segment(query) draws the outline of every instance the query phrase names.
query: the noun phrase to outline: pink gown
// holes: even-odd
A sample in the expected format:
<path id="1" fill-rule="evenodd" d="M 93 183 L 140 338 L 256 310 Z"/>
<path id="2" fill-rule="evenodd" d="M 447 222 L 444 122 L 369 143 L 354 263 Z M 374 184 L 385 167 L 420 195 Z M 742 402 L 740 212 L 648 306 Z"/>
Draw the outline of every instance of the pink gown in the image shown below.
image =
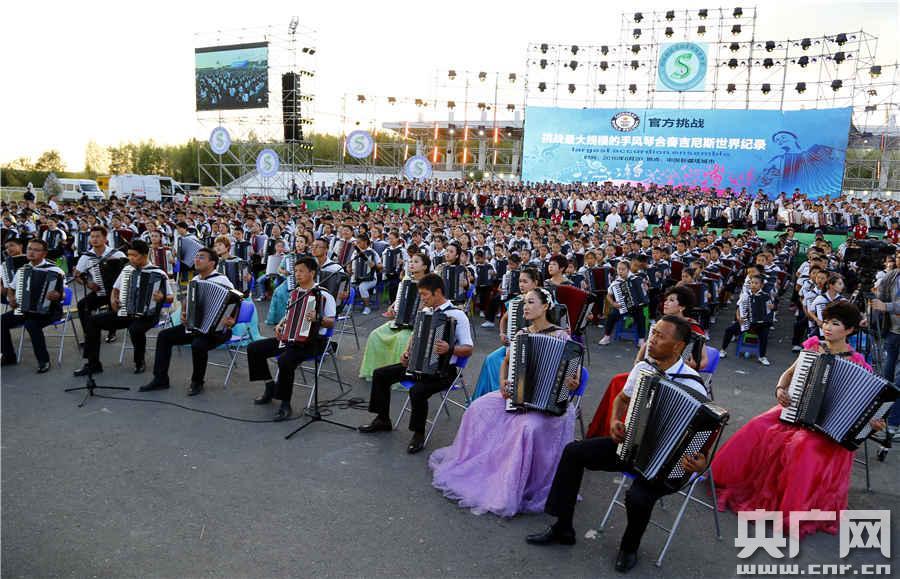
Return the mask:
<path id="1" fill-rule="evenodd" d="M 782 408 L 778 405 L 752 419 L 732 436 L 722 447 L 713 459 L 712 468 L 717 488 L 719 510 L 731 509 L 736 512 L 762 509 L 782 512 L 785 534 L 789 530 L 789 512 L 817 509 L 836 512 L 847 508 L 847 499 L 854 454 L 821 434 L 816 432 L 781 422 L 779 418 Z M 820 531 L 837 535 L 838 521 L 806 521 L 801 523 L 800 537 Z M 806 351 L 818 351 L 820 339 L 813 337 L 802 343 Z M 854 351 L 849 360 L 871 370 L 862 355 Z"/>

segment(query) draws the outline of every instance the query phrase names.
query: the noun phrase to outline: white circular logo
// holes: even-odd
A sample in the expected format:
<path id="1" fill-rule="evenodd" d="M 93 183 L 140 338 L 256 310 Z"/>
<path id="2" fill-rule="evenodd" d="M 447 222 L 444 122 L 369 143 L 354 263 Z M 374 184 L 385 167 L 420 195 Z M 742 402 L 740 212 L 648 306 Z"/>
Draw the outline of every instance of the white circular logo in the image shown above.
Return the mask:
<path id="1" fill-rule="evenodd" d="M 635 113 L 629 112 L 619 112 L 614 115 L 611 122 L 613 128 L 621 132 L 630 132 L 637 128 L 640 122 L 639 118 Z"/>
<path id="2" fill-rule="evenodd" d="M 422 180 L 430 178 L 432 174 L 432 164 L 427 158 L 421 155 L 417 155 L 408 159 L 404 166 L 404 174 L 407 178 L 417 180 Z"/>
<path id="3" fill-rule="evenodd" d="M 263 177 L 271 177 L 277 174 L 280 163 L 278 155 L 275 151 L 269 148 L 265 148 L 259 153 L 256 160 L 256 167 L 259 175 Z"/>
<path id="4" fill-rule="evenodd" d="M 209 139 L 209 144 L 213 153 L 220 155 L 226 153 L 230 147 L 231 143 L 230 135 L 224 127 L 219 126 L 212 130 Z"/>
<path id="5" fill-rule="evenodd" d="M 368 157 L 372 152 L 374 148 L 374 140 L 370 134 L 366 131 L 360 130 L 352 131 L 347 137 L 346 142 L 347 153 L 352 157 L 359 159 Z"/>

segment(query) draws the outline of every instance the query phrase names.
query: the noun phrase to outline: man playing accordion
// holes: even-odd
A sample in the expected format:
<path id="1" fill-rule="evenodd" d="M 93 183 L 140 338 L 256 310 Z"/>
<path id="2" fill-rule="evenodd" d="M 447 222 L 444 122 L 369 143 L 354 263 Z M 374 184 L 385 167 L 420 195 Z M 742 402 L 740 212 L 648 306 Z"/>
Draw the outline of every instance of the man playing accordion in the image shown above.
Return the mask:
<path id="1" fill-rule="evenodd" d="M 117 278 L 111 292 L 109 311 L 100 312 L 90 317 L 87 323 L 83 355 L 85 362 L 82 368 L 74 372 L 74 376 L 84 376 L 90 373 L 101 373 L 103 369 L 100 359 L 101 334 L 103 330 L 113 331 L 127 327 L 134 349 L 135 374 L 143 373 L 145 369 L 146 332 L 155 326 L 159 319 L 159 310 L 162 302 L 171 304 L 174 299 L 167 275 L 163 270 L 149 263 L 149 247 L 145 241 L 137 239 L 131 242 L 127 255 L 131 268 L 126 268 Z M 141 273 L 153 274 L 155 278 L 164 280 L 160 287 L 151 294 L 152 305 L 160 306 L 149 309 L 152 313 L 148 315 L 130 315 L 126 310 L 122 310 L 122 301 L 129 298 L 123 295 L 123 279 L 126 275 L 138 277 Z M 134 288 L 137 284 L 132 283 L 130 287 Z"/>
<path id="2" fill-rule="evenodd" d="M 296 288 L 290 295 L 285 315 L 275 328 L 276 337 L 259 340 L 250 344 L 247 351 L 250 381 L 266 380 L 264 394 L 254 400 L 254 404 L 267 404 L 274 398 L 281 400 L 281 405 L 274 418 L 275 421 L 283 421 L 292 415 L 291 403 L 296 366 L 305 360 L 321 354 L 327 343 L 326 334 L 334 325 L 337 311 L 334 297 L 314 283 L 319 265 L 314 257 L 305 256 L 298 259 L 294 266 Z M 277 356 L 278 380 L 273 382 L 267 359 Z M 304 300 L 311 295 L 315 297 L 315 306 Z"/>
<path id="3" fill-rule="evenodd" d="M 80 255 L 75 267 L 74 281 L 85 286 L 90 292 L 77 302 L 78 315 L 83 329 L 86 335 L 88 321 L 93 313 L 102 308 L 109 306 L 110 297 L 109 292 L 110 288 L 101 288 L 90 273 L 94 264 L 100 261 L 119 259 L 126 257 L 122 252 L 107 246 L 108 232 L 105 226 L 97 225 L 90 228 L 89 240 L 90 250 Z M 111 342 L 115 340 L 115 333 L 110 333 L 106 341 Z"/>

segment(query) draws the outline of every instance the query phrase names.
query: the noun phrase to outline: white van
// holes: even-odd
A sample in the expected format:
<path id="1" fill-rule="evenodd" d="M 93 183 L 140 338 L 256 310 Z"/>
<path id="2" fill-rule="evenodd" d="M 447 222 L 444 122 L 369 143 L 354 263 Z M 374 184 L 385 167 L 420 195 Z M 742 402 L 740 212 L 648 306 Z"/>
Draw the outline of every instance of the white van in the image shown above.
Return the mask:
<path id="1" fill-rule="evenodd" d="M 180 184 L 170 177 L 165 176 L 124 174 L 125 175 L 114 175 L 109 178 L 108 192 L 115 192 L 118 198 L 128 198 L 133 197 L 146 199 L 151 201 L 170 200 L 174 198 L 179 199 L 184 196 L 184 191 Z"/>
<path id="2" fill-rule="evenodd" d="M 60 178 L 56 180 L 62 188 L 62 199 L 67 200 L 80 200 L 84 194 L 91 200 L 101 200 L 105 199 L 105 195 L 99 187 L 96 181 L 88 179 L 76 179 Z"/>

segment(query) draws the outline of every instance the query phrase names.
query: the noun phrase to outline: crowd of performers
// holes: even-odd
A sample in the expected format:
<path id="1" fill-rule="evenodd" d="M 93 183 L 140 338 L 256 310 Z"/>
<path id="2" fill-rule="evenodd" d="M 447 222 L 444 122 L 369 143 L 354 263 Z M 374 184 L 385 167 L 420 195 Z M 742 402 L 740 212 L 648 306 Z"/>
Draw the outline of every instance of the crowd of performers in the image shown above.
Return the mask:
<path id="1" fill-rule="evenodd" d="M 190 397 L 203 393 L 208 354 L 240 330 L 253 338 L 247 349 L 249 380 L 263 383 L 255 404 L 279 403 L 273 419 L 279 422 L 293 416 L 292 395 L 296 366 L 325 351 L 340 315 L 383 315 L 387 320 L 368 335 L 358 375 L 369 384 L 370 421 L 358 428 L 366 434 L 392 430 L 391 387 L 403 379 L 409 387 L 409 454 L 425 449 L 429 399 L 446 391 L 475 349 L 476 325 L 481 327 L 478 347 L 501 342 L 483 361 L 472 398 L 452 444 L 429 455 L 434 487 L 464 508 L 505 517 L 543 511 L 556 518 L 551 526 L 526 538 L 531 545 L 575 544 L 574 514 L 584 470 L 627 471 L 636 477 L 625 498 L 628 521 L 614 565 L 621 572 L 632 568 L 655 503 L 692 475 L 713 469 L 721 510 L 845 510 L 854 454 L 847 440 L 784 416 L 793 413 L 810 359 L 836 360 L 871 370 L 866 358 L 851 347 L 851 337 L 870 320 L 848 296 L 860 283 L 860 269 L 843 254 L 872 227 L 889 225 L 888 240 L 896 243 L 896 204 L 844 199 L 815 206 L 836 211 L 815 228 L 842 228 L 849 241 L 835 248 L 822 235 L 803 248 L 789 226 L 772 243 L 761 239 L 753 225 L 775 226 L 786 211 L 788 224 L 806 199 L 713 198 L 694 192 L 601 185 L 571 190 L 559 184 L 529 189 L 484 185 L 476 194 L 460 184 L 435 182 L 422 186 L 392 181 L 359 188 L 304 188 L 303 197 L 407 199 L 418 203 L 413 214 L 363 206 L 357 211 L 309 211 L 304 206 L 184 205 L 121 200 L 61 206 L 16 202 L 3 205 L 3 266 L 2 366 L 19 363 L 10 330 L 24 325 L 42 374 L 52 369 L 43 329 L 58 320 L 68 305 L 76 303 L 83 364 L 76 377 L 103 372 L 100 350 L 124 328 L 133 347 L 134 373 L 146 372 L 146 332 L 169 319 L 158 335 L 150 379 L 141 392 L 170 388 L 169 367 L 173 346 L 191 344 Z M 717 436 L 664 461 L 670 466 L 652 474 L 627 451 L 640 443 L 636 417 L 649 392 L 687 397 L 721 432 L 728 412 L 715 404 L 709 371 L 734 340 L 755 342 L 757 362 L 768 367 L 768 335 L 775 324 L 791 325 L 792 348 L 800 357 L 774 384 L 771 409 L 735 429 L 715 455 Z M 582 440 L 574 440 L 589 348 L 599 357 L 612 340 L 629 332 L 637 350 L 632 366 L 611 380 Z M 870 308 L 890 320 L 882 397 L 890 395 L 900 339 L 900 257 L 886 256 Z M 900 413 L 893 411 L 865 420 L 866 428 L 886 439 L 895 434 Z M 268 302 L 265 321 L 275 336 L 262 337 L 255 316 L 258 302 Z M 834 522 L 806 521 L 801 533 L 837 531 Z M 709 345 L 712 325 L 725 326 L 721 344 Z M 488 203 L 497 209 L 493 219 L 483 219 Z M 603 336 L 589 344 L 588 328 Z M 645 448 L 657 442 L 644 433 Z"/>

